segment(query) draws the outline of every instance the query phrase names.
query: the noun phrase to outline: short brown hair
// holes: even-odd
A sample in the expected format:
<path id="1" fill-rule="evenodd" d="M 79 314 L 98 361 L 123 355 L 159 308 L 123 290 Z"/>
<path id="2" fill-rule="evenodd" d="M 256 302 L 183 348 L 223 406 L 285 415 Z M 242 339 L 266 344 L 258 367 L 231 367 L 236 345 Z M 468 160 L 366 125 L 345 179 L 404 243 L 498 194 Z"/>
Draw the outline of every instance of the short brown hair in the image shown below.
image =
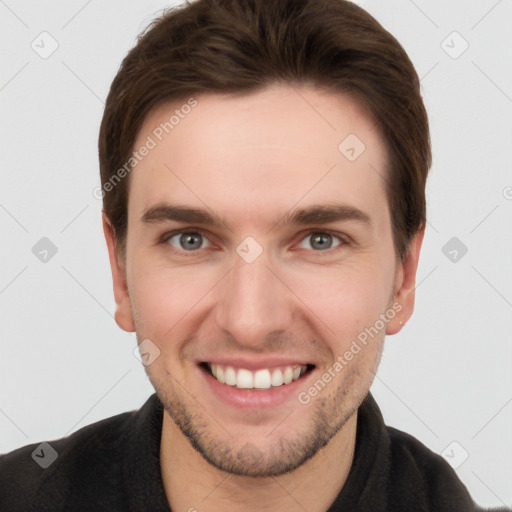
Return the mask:
<path id="1" fill-rule="evenodd" d="M 199 93 L 248 93 L 272 84 L 281 83 L 309 84 L 334 92 L 347 93 L 355 97 L 375 121 L 385 141 L 389 156 L 385 179 L 387 196 L 391 214 L 395 252 L 402 259 L 413 236 L 426 224 L 425 184 L 432 157 L 427 113 L 421 97 L 419 80 L 413 65 L 399 42 L 366 11 L 347 0 L 199 0 L 167 10 L 150 24 L 123 61 L 108 95 L 99 135 L 99 156 L 104 210 L 113 226 L 119 251 L 124 256 L 127 228 L 127 212 L 129 177 L 113 183 L 112 178 L 129 163 L 137 135 L 149 112 L 163 103 L 182 99 Z"/>

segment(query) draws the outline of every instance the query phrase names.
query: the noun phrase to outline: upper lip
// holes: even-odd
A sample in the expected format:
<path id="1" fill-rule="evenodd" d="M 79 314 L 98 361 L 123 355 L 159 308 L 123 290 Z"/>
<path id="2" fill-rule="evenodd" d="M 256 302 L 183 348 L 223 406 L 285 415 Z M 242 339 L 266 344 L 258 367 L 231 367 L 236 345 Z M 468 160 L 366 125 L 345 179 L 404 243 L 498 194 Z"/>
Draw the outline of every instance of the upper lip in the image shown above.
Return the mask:
<path id="1" fill-rule="evenodd" d="M 259 358 L 231 357 L 220 357 L 213 357 L 210 359 L 204 359 L 197 362 L 200 363 L 206 363 L 227 366 L 231 366 L 237 368 L 243 368 L 249 370 L 256 370 L 266 368 L 273 368 L 300 365 L 312 365 L 312 363 L 304 359 L 292 358 L 283 358 L 271 357 Z"/>

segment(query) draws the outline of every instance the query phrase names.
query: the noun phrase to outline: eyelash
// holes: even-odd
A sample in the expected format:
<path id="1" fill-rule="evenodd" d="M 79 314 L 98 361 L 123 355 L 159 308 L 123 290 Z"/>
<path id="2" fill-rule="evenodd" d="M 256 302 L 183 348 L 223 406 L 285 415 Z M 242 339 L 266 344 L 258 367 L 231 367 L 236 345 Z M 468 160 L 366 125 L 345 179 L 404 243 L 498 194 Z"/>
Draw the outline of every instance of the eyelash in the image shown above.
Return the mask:
<path id="1" fill-rule="evenodd" d="M 341 249 L 346 246 L 350 245 L 351 241 L 347 235 L 343 235 L 327 230 L 312 229 L 304 234 L 304 236 L 299 240 L 302 241 L 313 234 L 329 235 L 339 240 L 340 244 L 332 248 L 316 251 L 311 249 L 309 251 L 314 253 L 319 256 L 323 254 L 331 254 L 336 251 Z M 195 228 L 191 229 L 184 228 L 179 230 L 168 232 L 162 235 L 158 241 L 158 245 L 162 244 L 163 245 L 168 243 L 170 239 L 178 235 L 185 234 L 198 234 L 209 240 L 213 244 L 206 233 L 200 229 Z M 168 244 L 172 249 L 186 256 L 191 256 L 200 251 L 201 249 L 190 251 L 179 249 L 169 244 Z"/>

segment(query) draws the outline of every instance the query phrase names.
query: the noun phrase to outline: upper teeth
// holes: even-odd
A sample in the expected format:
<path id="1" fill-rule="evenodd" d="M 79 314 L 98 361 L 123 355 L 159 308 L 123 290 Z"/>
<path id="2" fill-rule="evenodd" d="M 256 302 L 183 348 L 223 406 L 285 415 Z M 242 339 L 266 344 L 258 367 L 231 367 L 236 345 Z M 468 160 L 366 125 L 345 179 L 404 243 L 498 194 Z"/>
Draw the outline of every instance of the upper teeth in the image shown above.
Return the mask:
<path id="1" fill-rule="evenodd" d="M 267 369 L 260 369 L 254 372 L 243 368 L 236 369 L 231 366 L 225 366 L 207 363 L 213 375 L 219 382 L 242 389 L 267 389 L 287 384 L 300 378 L 307 371 L 307 365 L 302 365 L 286 366 L 281 368 Z"/>

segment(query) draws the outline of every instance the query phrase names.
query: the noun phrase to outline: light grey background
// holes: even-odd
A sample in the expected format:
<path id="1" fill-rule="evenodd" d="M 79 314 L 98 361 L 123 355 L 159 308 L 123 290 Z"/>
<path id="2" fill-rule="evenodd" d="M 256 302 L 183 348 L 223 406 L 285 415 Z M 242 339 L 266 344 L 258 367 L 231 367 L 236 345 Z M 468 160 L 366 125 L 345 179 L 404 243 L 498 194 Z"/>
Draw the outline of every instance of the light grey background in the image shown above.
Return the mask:
<path id="1" fill-rule="evenodd" d="M 92 195 L 99 182 L 96 144 L 104 100 L 118 67 L 139 33 L 167 3 L 155 0 L 142 2 L 83 0 L 54 1 L 0 1 L 0 30 L 3 53 L 0 76 L 2 185 L 0 195 L 1 249 L 1 353 L 0 452 L 5 452 L 26 444 L 59 438 L 99 419 L 140 407 L 153 390 L 134 352 L 136 337 L 120 330 L 113 320 L 114 303 L 108 257 L 101 227 L 101 202 Z M 430 119 L 434 161 L 428 185 L 428 225 L 419 267 L 416 312 L 401 334 L 387 338 L 382 364 L 372 389 L 388 424 L 411 433 L 435 451 L 460 464 L 456 471 L 480 505 L 512 505 L 512 425 L 511 344 L 512 274 L 510 262 L 512 243 L 512 186 L 511 163 L 512 62 L 511 1 L 369 0 L 357 2 L 368 10 L 403 44 L 417 69 Z M 453 236 L 465 244 L 469 251 L 454 263 L 441 250 Z M 58 248 L 45 264 L 32 253 L 33 246 L 45 236 Z M 39 55 L 50 51 L 53 39 L 59 46 L 47 59 Z"/>

